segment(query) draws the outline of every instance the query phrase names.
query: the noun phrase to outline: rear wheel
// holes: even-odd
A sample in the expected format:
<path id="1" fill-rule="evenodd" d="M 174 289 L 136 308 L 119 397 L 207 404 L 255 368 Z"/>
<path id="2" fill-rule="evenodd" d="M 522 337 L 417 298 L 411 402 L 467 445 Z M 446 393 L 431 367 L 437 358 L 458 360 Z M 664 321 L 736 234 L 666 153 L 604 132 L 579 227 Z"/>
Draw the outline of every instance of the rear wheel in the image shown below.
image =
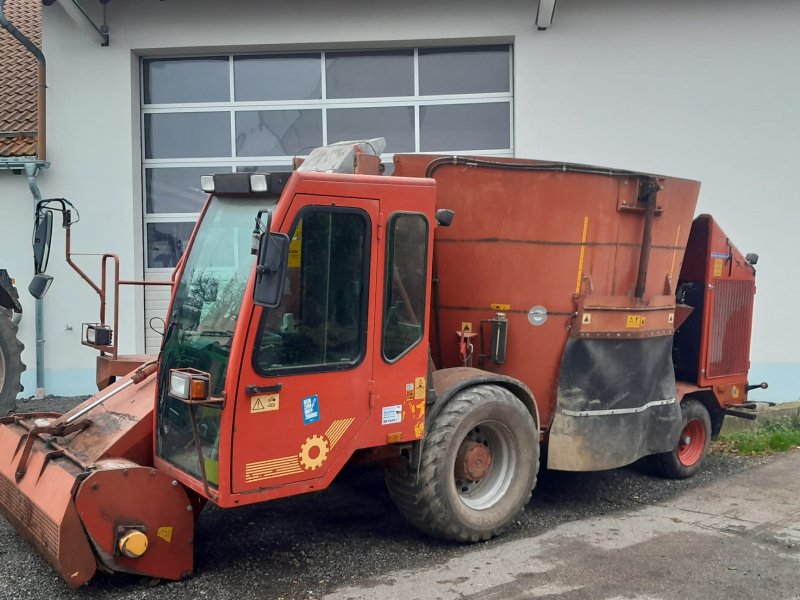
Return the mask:
<path id="1" fill-rule="evenodd" d="M 401 513 L 416 527 L 434 537 L 458 541 L 481 541 L 497 535 L 529 501 L 538 470 L 539 440 L 537 428 L 529 411 L 516 396 L 504 388 L 492 385 L 481 385 L 459 392 L 431 422 L 423 445 L 418 477 L 413 465 L 407 474 L 387 470 L 386 479 L 390 494 Z"/>
<path id="2" fill-rule="evenodd" d="M 682 430 L 678 441 L 674 449 L 670 452 L 653 455 L 650 459 L 656 473 L 666 478 L 679 479 L 687 478 L 699 471 L 710 444 L 712 432 L 712 425 L 708 411 L 698 400 L 688 399 L 681 404 L 682 418 Z"/>
<path id="3" fill-rule="evenodd" d="M 21 373 L 26 369 L 21 360 L 21 354 L 24 346 L 16 339 L 17 327 L 7 316 L 8 311 L 0 310 L 0 416 L 4 416 L 14 409 L 16 397 L 22 390 L 20 383 Z"/>

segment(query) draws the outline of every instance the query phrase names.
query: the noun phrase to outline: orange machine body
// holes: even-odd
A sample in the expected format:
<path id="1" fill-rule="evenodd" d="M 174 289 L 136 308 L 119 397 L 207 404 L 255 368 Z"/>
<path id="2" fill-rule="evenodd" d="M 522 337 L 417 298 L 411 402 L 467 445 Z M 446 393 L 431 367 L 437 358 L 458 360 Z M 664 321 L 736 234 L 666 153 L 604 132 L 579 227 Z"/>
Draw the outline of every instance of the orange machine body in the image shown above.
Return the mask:
<path id="1" fill-rule="evenodd" d="M 0 421 L 0 509 L 73 588 L 87 582 L 97 568 L 177 579 L 192 571 L 194 518 L 206 500 L 228 508 L 326 488 L 353 456 L 394 461 L 424 439 L 426 427 L 456 389 L 487 382 L 510 388 L 526 405 L 549 448 L 550 467 L 574 470 L 608 469 L 675 446 L 682 396 L 693 394 L 717 412 L 745 400 L 755 271 L 708 216 L 692 222 L 699 188 L 698 182 L 660 176 L 538 161 L 475 159 L 471 162 L 401 154 L 393 177 L 295 172 L 280 193 L 216 193 L 206 205 L 178 270 L 157 375 L 141 367 L 67 414 L 18 415 Z M 287 235 L 288 265 L 280 308 L 263 308 L 252 301 L 260 271 L 250 253 L 250 228 L 258 211 L 270 215 L 269 231 Z M 301 303 L 330 272 L 308 261 L 322 240 L 310 227 L 352 218 L 359 222 L 352 235 L 328 238 L 327 268 L 353 260 L 346 285 L 325 288 L 355 299 L 338 304 L 339 316 L 309 309 Z M 205 372 L 213 392 L 205 403 L 182 402 L 168 391 L 173 371 Z M 324 338 L 336 341 L 320 367 L 300 360 L 315 340 L 303 330 L 323 318 L 331 320 Z M 195 257 L 204 252 L 211 275 L 233 260 L 242 275 L 219 290 L 197 275 Z M 145 554 L 131 557 L 125 538 L 143 532 L 149 542 Z M 437 208 L 455 211 L 452 227 L 437 227 Z M 241 220 L 217 234 L 233 213 Z M 396 257 L 416 256 L 411 270 Z M 191 331 L 186 314 L 205 324 Z M 344 324 L 359 318 L 349 338 Z M 397 241 L 413 232 L 413 246 Z M 348 254 L 357 233 L 360 250 Z M 693 312 L 678 301 L 691 301 Z"/>

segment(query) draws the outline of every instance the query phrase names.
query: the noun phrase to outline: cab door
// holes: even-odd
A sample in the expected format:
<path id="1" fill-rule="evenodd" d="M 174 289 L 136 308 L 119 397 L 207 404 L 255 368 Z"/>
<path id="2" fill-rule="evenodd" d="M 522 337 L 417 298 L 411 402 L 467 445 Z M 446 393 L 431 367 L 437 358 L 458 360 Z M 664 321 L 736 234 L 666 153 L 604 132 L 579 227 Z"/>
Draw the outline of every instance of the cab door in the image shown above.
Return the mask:
<path id="1" fill-rule="evenodd" d="M 373 341 L 368 335 L 375 301 L 379 212 L 378 200 L 296 194 L 280 229 L 291 237 L 287 278 L 281 304 L 275 309 L 254 309 L 246 346 L 253 349 L 253 360 L 243 362 L 235 405 L 231 484 L 233 493 L 249 492 L 329 477 L 325 481 L 296 488 L 296 493 L 312 487 L 325 487 L 355 449 L 355 436 L 370 416 Z"/>

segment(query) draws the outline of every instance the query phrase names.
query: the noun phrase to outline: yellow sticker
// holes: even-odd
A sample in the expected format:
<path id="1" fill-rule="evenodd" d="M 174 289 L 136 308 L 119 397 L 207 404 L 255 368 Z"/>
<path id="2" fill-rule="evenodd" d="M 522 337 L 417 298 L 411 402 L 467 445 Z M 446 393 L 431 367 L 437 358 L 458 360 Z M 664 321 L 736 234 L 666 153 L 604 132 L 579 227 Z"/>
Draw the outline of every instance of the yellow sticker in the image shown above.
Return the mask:
<path id="1" fill-rule="evenodd" d="M 461 325 L 461 331 L 468 332 L 472 332 L 472 323 L 470 322 L 462 322 Z"/>
<path id="2" fill-rule="evenodd" d="M 173 527 L 159 527 L 157 530 L 157 537 L 163 540 L 168 543 L 171 543 L 171 540 L 173 531 Z"/>
<path id="3" fill-rule="evenodd" d="M 714 277 L 718 277 L 722 275 L 723 266 L 724 262 L 722 258 L 718 258 L 714 259 Z"/>
<path id="4" fill-rule="evenodd" d="M 419 419 L 420 418 L 424 417 L 426 409 L 426 402 L 423 398 L 423 400 L 416 404 L 416 408 L 418 415 Z"/>
<path id="5" fill-rule="evenodd" d="M 627 328 L 639 328 L 643 327 L 646 323 L 646 317 L 639 315 L 628 315 L 626 325 Z"/>
<path id="6" fill-rule="evenodd" d="M 740 394 L 740 391 L 738 387 L 734 385 L 735 386 L 732 386 L 731 394 L 734 399 L 738 398 Z"/>
<path id="7" fill-rule="evenodd" d="M 414 399 L 419 400 L 425 399 L 426 395 L 426 382 L 425 377 L 417 377 L 415 380 Z"/>
<path id="8" fill-rule="evenodd" d="M 511 310 L 511 304 L 493 303 L 489 305 L 491 309 L 501 311 L 507 311 Z"/>
<path id="9" fill-rule="evenodd" d="M 301 220 L 293 236 L 289 246 L 288 267 L 291 268 L 299 268 L 301 265 L 302 239 L 302 220 Z"/>
<path id="10" fill-rule="evenodd" d="M 254 396 L 250 398 L 250 412 L 255 413 L 279 410 L 279 394 L 268 394 L 264 395 Z"/>
<path id="11" fill-rule="evenodd" d="M 424 425 L 425 427 L 424 421 L 420 421 L 415 425 L 414 430 L 416 438 L 421 438 L 424 432 Z"/>

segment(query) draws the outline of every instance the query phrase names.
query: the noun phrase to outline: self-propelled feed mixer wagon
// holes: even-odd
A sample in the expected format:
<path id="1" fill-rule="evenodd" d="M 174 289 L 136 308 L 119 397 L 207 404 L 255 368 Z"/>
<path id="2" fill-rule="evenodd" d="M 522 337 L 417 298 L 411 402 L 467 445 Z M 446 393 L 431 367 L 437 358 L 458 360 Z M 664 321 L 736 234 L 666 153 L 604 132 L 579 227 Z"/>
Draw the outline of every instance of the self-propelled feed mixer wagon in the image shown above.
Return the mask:
<path id="1" fill-rule="evenodd" d="M 755 258 L 742 256 L 709 215 L 693 218 L 699 187 L 698 182 L 642 173 L 540 161 L 397 155 L 392 176 L 382 176 L 371 145 L 350 143 L 317 150 L 292 174 L 224 174 L 203 179 L 209 198 L 177 270 L 158 362 L 134 369 L 67 414 L 20 414 L 0 421 L 0 510 L 73 588 L 89 581 L 97 569 L 178 580 L 192 572 L 196 518 L 206 502 L 227 508 L 325 489 L 350 460 L 372 461 L 385 468 L 390 495 L 410 522 L 434 537 L 473 542 L 495 536 L 527 504 L 536 481 L 541 445 L 546 445 L 549 468 L 578 471 L 616 468 L 650 455 L 654 468 L 667 477 L 686 477 L 696 471 L 726 412 L 746 401 Z M 109 342 L 109 326 L 99 324 L 88 342 L 103 350 Z"/>

